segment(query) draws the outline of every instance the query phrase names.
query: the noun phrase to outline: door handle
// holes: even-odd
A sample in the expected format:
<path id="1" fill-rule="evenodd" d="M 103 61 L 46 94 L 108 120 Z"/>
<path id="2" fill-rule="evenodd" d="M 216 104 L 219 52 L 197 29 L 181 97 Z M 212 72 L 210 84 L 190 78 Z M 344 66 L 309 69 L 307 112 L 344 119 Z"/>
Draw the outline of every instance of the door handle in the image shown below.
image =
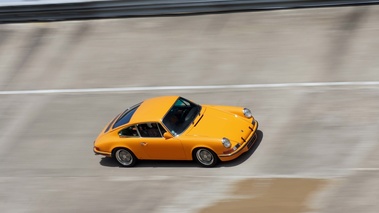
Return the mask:
<path id="1" fill-rule="evenodd" d="M 146 146 L 148 144 L 145 142 L 141 142 L 141 144 L 140 142 L 141 146 Z"/>

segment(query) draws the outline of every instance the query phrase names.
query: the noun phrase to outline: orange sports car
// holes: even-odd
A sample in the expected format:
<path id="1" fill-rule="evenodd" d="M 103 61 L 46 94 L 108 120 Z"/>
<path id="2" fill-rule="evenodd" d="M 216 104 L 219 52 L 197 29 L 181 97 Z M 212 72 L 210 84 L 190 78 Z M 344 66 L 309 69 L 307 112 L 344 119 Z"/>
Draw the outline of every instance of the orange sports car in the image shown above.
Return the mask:
<path id="1" fill-rule="evenodd" d="M 135 165 L 138 160 L 195 160 L 201 165 L 207 167 L 211 167 L 215 165 L 220 161 L 229 161 L 235 159 L 251 148 L 257 137 L 256 133 L 258 124 L 249 109 L 241 107 L 206 105 L 199 105 L 179 96 L 165 96 L 148 99 L 127 109 L 122 113 L 117 116 L 104 128 L 95 141 L 93 149 L 96 154 L 114 158 L 121 166 L 130 167 Z"/>

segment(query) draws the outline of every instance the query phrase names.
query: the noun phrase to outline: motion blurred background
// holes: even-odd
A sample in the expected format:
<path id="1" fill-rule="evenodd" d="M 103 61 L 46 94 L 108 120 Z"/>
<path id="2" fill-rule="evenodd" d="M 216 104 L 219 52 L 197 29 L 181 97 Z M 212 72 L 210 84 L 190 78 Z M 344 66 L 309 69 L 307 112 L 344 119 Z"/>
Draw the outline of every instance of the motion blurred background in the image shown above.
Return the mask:
<path id="1" fill-rule="evenodd" d="M 379 184 L 379 142 L 379 61 L 377 56 L 379 48 L 379 6 L 375 4 L 356 6 L 351 4 L 343 7 L 328 7 L 295 9 L 240 11 L 183 15 L 147 16 L 86 20 L 76 19 L 68 21 L 13 21 L 0 24 L 0 209 L 4 212 L 158 212 L 282 212 L 287 213 L 310 212 L 379 212 Z M 221 164 L 214 168 L 201 168 L 191 162 L 141 162 L 134 168 L 120 168 L 114 161 L 93 155 L 92 142 L 107 122 L 124 109 L 147 98 L 160 95 L 179 95 L 199 103 L 244 106 L 252 109 L 253 114 L 260 123 L 261 136 L 254 149 L 235 161 Z M 0 17 L 23 17 L 7 11 L 17 10 L 9 4 L 38 4 L 42 2 L 16 2 L 2 1 Z"/>

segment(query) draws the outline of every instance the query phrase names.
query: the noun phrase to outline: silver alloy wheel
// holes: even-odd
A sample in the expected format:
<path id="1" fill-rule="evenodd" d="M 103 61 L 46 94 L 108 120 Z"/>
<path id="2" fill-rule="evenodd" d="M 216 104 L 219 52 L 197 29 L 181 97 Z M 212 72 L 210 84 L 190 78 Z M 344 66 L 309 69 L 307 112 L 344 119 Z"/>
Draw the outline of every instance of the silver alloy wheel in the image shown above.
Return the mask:
<path id="1" fill-rule="evenodd" d="M 196 151 L 196 157 L 198 161 L 202 164 L 206 166 L 209 166 L 213 164 L 215 160 L 213 155 L 210 150 L 202 148 Z"/>
<path id="2" fill-rule="evenodd" d="M 123 165 L 126 166 L 130 166 L 134 162 L 134 158 L 133 156 L 128 150 L 124 149 L 118 149 L 115 154 L 115 156 L 118 162 Z"/>

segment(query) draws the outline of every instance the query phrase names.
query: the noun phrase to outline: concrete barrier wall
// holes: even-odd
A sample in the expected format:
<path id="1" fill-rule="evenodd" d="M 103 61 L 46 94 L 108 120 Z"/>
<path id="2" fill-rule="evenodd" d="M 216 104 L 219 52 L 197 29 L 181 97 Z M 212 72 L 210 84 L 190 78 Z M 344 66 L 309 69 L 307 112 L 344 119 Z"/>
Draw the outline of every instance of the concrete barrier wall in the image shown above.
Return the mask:
<path id="1" fill-rule="evenodd" d="M 110 18 L 125 17 L 141 17 L 163 15 L 197 14 L 242 11 L 249 11 L 283 9 L 340 6 L 378 4 L 379 0 L 326 0 L 265 0 L 220 0 L 216 1 L 210 0 L 203 1 L 191 0 L 180 1 L 164 0 L 118 0 L 116 1 L 45 1 L 23 2 L 16 1 L 13 5 L 9 6 L 9 2 L 0 3 L 0 23 L 47 21 L 75 20 L 86 19 Z"/>

